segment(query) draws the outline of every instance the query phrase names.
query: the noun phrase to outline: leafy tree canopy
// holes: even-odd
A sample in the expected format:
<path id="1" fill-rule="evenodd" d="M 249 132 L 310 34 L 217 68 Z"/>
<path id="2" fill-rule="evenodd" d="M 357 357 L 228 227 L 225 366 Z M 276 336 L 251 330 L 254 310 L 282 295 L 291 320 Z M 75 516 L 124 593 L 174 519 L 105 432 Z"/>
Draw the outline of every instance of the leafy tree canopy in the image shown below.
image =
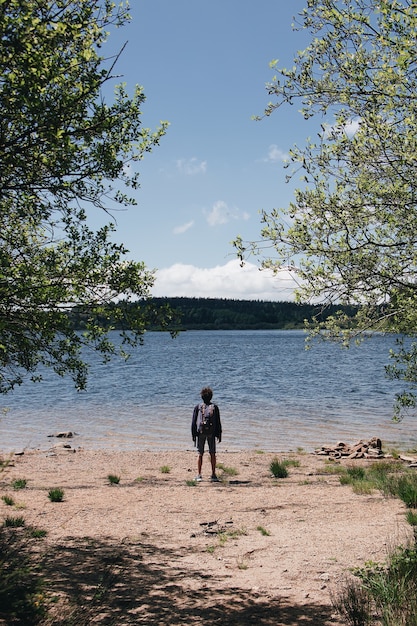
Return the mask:
<path id="1" fill-rule="evenodd" d="M 302 147 L 294 146 L 290 153 L 288 178 L 301 173 L 303 182 L 289 207 L 262 212 L 261 241 L 247 243 L 238 238 L 235 243 L 242 261 L 251 253 L 259 255 L 263 266 L 277 270 L 283 265 L 292 267 L 300 284 L 297 300 L 360 305 L 353 330 L 343 315 L 333 316 L 311 329 L 317 333 L 326 328 L 328 338 L 346 340 L 358 331 L 377 330 L 397 332 L 414 337 L 417 329 L 417 191 L 416 180 L 417 130 L 417 5 L 415 0 L 307 0 L 307 6 L 300 15 L 300 27 L 311 33 L 311 41 L 307 48 L 297 53 L 292 68 L 280 68 L 277 61 L 270 63 L 275 74 L 267 87 L 271 100 L 264 113 L 269 116 L 282 106 L 297 104 L 304 119 L 317 119 L 317 135 Z M 417 348 L 412 339 L 401 343 L 388 370 L 391 376 L 413 383 L 417 383 Z M 399 397 L 399 405 L 415 405 L 415 398 L 410 392 Z"/>
<path id="2" fill-rule="evenodd" d="M 123 338 L 134 344 L 140 340 L 149 318 L 155 319 L 155 312 L 145 308 L 128 308 L 128 301 L 148 298 L 155 276 L 143 263 L 127 261 L 125 246 L 110 242 L 114 224 L 110 212 L 118 207 L 136 204 L 127 191 L 139 188 L 135 164 L 157 145 L 166 130 L 165 122 L 154 132 L 141 126 L 141 107 L 145 99 L 142 88 L 136 86 L 133 97 L 129 97 L 124 85 L 115 85 L 115 94 L 111 104 L 106 103 L 102 90 L 114 81 L 113 70 L 117 58 L 107 59 L 101 54 L 108 35 L 107 29 L 121 26 L 129 19 L 128 6 L 103 0 L 0 0 L 0 391 L 4 393 L 20 383 L 28 372 L 35 378 L 43 366 L 51 366 L 59 375 L 70 374 L 79 388 L 85 387 L 87 372 L 82 356 L 82 345 L 93 347 L 109 358 L 116 350 L 108 340 L 109 317 L 130 329 Z M 74 331 L 66 312 L 75 305 L 88 317 L 88 325 L 83 335 Z M 88 226 L 87 213 L 93 207 L 103 210 L 106 224 L 97 230 Z M 168 322 L 170 314 L 156 313 L 162 326 Z M 116 301 L 118 306 L 104 306 Z"/>

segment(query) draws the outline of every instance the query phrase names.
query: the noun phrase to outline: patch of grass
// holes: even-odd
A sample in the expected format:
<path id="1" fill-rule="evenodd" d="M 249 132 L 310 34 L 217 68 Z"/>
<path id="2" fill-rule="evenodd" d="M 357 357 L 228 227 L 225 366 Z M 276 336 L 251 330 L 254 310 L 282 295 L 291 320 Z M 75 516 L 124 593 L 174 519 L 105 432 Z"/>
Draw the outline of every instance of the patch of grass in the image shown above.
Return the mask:
<path id="1" fill-rule="evenodd" d="M 7 516 L 4 520 L 4 524 L 3 522 L 4 527 L 12 528 L 16 528 L 25 526 L 25 521 L 24 517 L 20 516 Z"/>
<path id="2" fill-rule="evenodd" d="M 170 473 L 171 472 L 171 468 L 169 466 L 165 465 L 160 468 L 161 473 L 166 474 Z"/>
<path id="3" fill-rule="evenodd" d="M 388 625 L 409 625 L 417 623 L 417 550 L 416 545 L 410 546 L 401 546 L 395 549 L 389 556 L 386 563 L 382 565 L 374 564 L 355 571 L 362 584 L 362 592 L 368 596 L 371 614 L 376 616 L 379 622 Z M 371 623 L 371 619 L 363 624 Z"/>
<path id="4" fill-rule="evenodd" d="M 359 480 L 363 480 L 365 477 L 365 470 L 363 467 L 357 466 L 351 466 L 346 468 L 346 472 L 347 474 L 350 478 L 352 482 Z"/>
<path id="5" fill-rule="evenodd" d="M 64 497 L 64 493 L 63 489 L 59 488 L 50 488 L 48 492 L 48 497 L 51 502 L 62 502 Z"/>
<path id="6" fill-rule="evenodd" d="M 2 471 L 6 469 L 10 464 L 12 457 L 12 455 L 10 455 L 9 458 L 5 459 L 1 457 L 0 460 L 0 471 Z"/>
<path id="7" fill-rule="evenodd" d="M 245 558 L 239 558 L 237 561 L 237 565 L 238 569 L 243 570 L 249 569 L 248 568 L 248 564 Z"/>
<path id="8" fill-rule="evenodd" d="M 339 480 L 340 484 L 345 485 L 350 485 L 352 484 L 352 480 L 350 476 L 344 472 L 344 473 L 340 475 Z"/>
<path id="9" fill-rule="evenodd" d="M 43 529 L 33 528 L 31 528 L 30 531 L 30 536 L 35 539 L 39 539 L 44 538 L 47 536 L 47 531 Z"/>
<path id="10" fill-rule="evenodd" d="M 247 533 L 246 529 L 242 528 L 242 529 L 231 530 L 227 532 L 227 536 L 233 539 L 234 538 L 236 538 L 240 536 L 246 536 L 247 534 Z"/>
<path id="11" fill-rule="evenodd" d="M 218 534 L 218 541 L 220 546 L 223 547 L 226 543 L 227 542 L 229 537 L 227 533 L 221 532 L 219 533 Z"/>
<path id="12" fill-rule="evenodd" d="M 402 473 L 404 469 L 403 464 L 396 461 L 389 461 L 380 460 L 380 461 L 372 463 L 367 470 L 367 476 L 373 476 L 376 480 L 380 479 L 384 480 L 386 476 Z"/>
<path id="13" fill-rule="evenodd" d="M 364 489 L 363 493 L 369 493 L 372 491 L 373 487 L 372 481 L 366 481 L 368 486 L 364 486 L 366 475 L 364 468 L 357 466 L 351 466 L 346 468 L 342 468 L 343 470 L 339 477 L 340 484 L 345 485 L 351 485 L 356 493 L 360 493 L 362 488 Z"/>
<path id="14" fill-rule="evenodd" d="M 414 539 L 406 546 L 400 546 L 391 552 L 384 564 L 369 562 L 362 568 L 352 570 L 358 579 L 345 584 L 333 604 L 344 617 L 347 623 L 353 626 L 363 626 L 376 623 L 386 626 L 410 626 L 417 623 L 417 475 L 398 461 L 380 461 L 374 462 L 365 470 L 363 477 L 357 473 L 353 476 L 346 472 L 346 480 L 351 480 L 352 488 L 366 494 L 368 488 L 379 489 L 384 495 L 400 498 L 408 508 L 406 515 L 407 522 L 413 527 Z"/>
<path id="15" fill-rule="evenodd" d="M 367 469 L 360 466 L 352 466 L 345 468 L 344 473 L 340 475 L 340 483 L 343 485 L 351 485 L 354 492 L 358 494 L 368 495 L 377 489 L 387 494 L 393 489 L 393 482 L 392 477 L 394 472 L 398 472 L 398 464 L 390 462 L 381 462 L 372 463 Z"/>
<path id="16" fill-rule="evenodd" d="M 256 449 L 255 452 L 257 454 L 264 454 L 264 451 L 260 449 Z"/>
<path id="17" fill-rule="evenodd" d="M 228 467 L 221 463 L 216 464 L 216 468 L 222 471 L 224 475 L 230 476 L 234 476 L 238 475 L 238 471 L 236 469 L 232 467 Z"/>
<path id="18" fill-rule="evenodd" d="M 300 467 L 300 461 L 296 459 L 284 459 L 282 462 L 282 463 L 286 468 L 293 467 Z"/>
<path id="19" fill-rule="evenodd" d="M 381 460 L 373 463 L 368 467 L 352 466 L 343 468 L 339 478 L 341 485 L 351 485 L 355 493 L 369 495 L 373 490 L 378 489 L 386 496 L 399 497 L 409 509 L 417 509 L 417 474 L 410 471 L 401 464 L 396 461 L 385 461 Z"/>
<path id="20" fill-rule="evenodd" d="M 395 459 L 399 459 L 400 457 L 401 452 L 394 448 L 390 449 L 389 448 L 388 453 Z M 414 451 L 410 451 L 411 453 Z"/>
<path id="21" fill-rule="evenodd" d="M 408 508 L 417 509 L 417 475 L 408 471 L 404 471 L 400 474 L 388 474 L 383 480 L 379 480 L 378 485 L 383 494 L 400 498 Z"/>
<path id="22" fill-rule="evenodd" d="M 417 512 L 416 510 L 408 509 L 406 513 L 406 519 L 409 524 L 414 527 L 417 527 Z"/>
<path id="23" fill-rule="evenodd" d="M 113 485 L 114 484 L 119 484 L 120 482 L 120 476 L 113 474 L 109 474 L 107 477 L 109 483 Z"/>
<path id="24" fill-rule="evenodd" d="M 134 482 L 138 482 L 139 483 L 144 481 L 144 477 L 140 476 L 136 478 Z"/>
<path id="25" fill-rule="evenodd" d="M 369 480 L 364 479 L 362 480 L 357 480 L 352 482 L 352 491 L 358 495 L 368 495 L 372 493 L 375 489 L 375 484 Z"/>
<path id="26" fill-rule="evenodd" d="M 258 527 L 257 525 L 257 530 L 264 536 L 270 536 L 270 532 L 266 530 L 263 526 L 259 525 Z"/>
<path id="27" fill-rule="evenodd" d="M 288 471 L 286 467 L 283 463 L 284 462 L 279 461 L 278 458 L 274 458 L 270 464 L 270 470 L 272 474 L 275 478 L 286 478 L 288 475 Z"/>
<path id="28" fill-rule="evenodd" d="M 17 490 L 24 489 L 27 485 L 27 480 L 25 479 L 17 479 L 13 481 L 12 485 L 13 489 Z"/>
<path id="29" fill-rule="evenodd" d="M 9 495 L 6 495 L 2 496 L 2 499 L 6 505 L 11 506 L 13 506 L 15 503 L 14 499 L 10 496 Z"/>
<path id="30" fill-rule="evenodd" d="M 186 480 L 186 485 L 191 487 L 195 487 L 197 485 L 197 481 L 194 479 L 188 479 L 190 480 Z"/>
<path id="31" fill-rule="evenodd" d="M 218 547 L 222 547 L 226 544 L 229 539 L 236 539 L 243 535 L 247 535 L 246 529 L 236 529 L 226 530 L 222 527 L 217 533 L 218 544 L 212 544 L 205 549 L 211 553 Z"/>
<path id="32" fill-rule="evenodd" d="M 331 595 L 331 599 L 333 607 L 342 617 L 344 622 L 351 626 L 365 626 L 371 623 L 370 619 L 372 612 L 371 603 L 371 599 L 367 591 L 359 581 L 354 579 L 346 579 L 342 584 L 339 590 Z"/>
<path id="33" fill-rule="evenodd" d="M 417 509 L 417 477 L 414 473 L 409 475 L 403 475 L 398 478 L 395 491 L 397 496 L 401 499 L 408 508 Z"/>
<path id="34" fill-rule="evenodd" d="M 326 474 L 333 475 L 337 475 L 344 474 L 347 472 L 346 471 L 345 467 L 338 463 L 334 461 L 332 461 L 326 460 L 324 466 L 321 471 Z"/>

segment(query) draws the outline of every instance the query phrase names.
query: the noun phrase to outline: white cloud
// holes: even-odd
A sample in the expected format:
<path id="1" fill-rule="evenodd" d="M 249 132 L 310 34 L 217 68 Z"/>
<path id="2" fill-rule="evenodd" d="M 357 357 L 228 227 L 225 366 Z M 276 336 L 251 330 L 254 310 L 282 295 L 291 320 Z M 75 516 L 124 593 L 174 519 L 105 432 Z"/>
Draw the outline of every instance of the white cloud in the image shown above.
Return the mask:
<path id="1" fill-rule="evenodd" d="M 282 162 L 286 161 L 289 157 L 289 155 L 280 149 L 276 144 L 273 144 L 269 146 L 268 155 L 266 159 L 265 160 L 269 162 L 276 162 L 280 161 Z"/>
<path id="2" fill-rule="evenodd" d="M 186 297 L 219 298 L 274 301 L 290 301 L 294 300 L 293 291 L 295 287 L 294 274 L 287 269 L 283 269 L 275 276 L 268 270 L 260 271 L 256 265 L 248 263 L 241 267 L 238 260 L 234 259 L 224 265 L 211 268 L 202 268 L 184 264 L 175 264 L 170 267 L 158 270 L 156 274 L 156 281 L 151 293 L 156 297 Z"/>
<path id="3" fill-rule="evenodd" d="M 354 136 L 358 130 L 360 126 L 360 120 L 354 120 L 347 124 L 345 125 L 344 129 L 346 134 L 350 137 Z"/>
<path id="4" fill-rule="evenodd" d="M 214 203 L 214 204 L 210 212 L 205 212 L 207 221 L 210 226 L 214 226 L 223 224 L 227 223 L 232 220 L 240 220 L 238 219 L 248 220 L 250 216 L 247 212 L 242 212 L 236 208 L 231 208 L 223 201 L 218 201 Z"/>
<path id="5" fill-rule="evenodd" d="M 338 136 L 344 134 L 350 138 L 354 136 L 358 130 L 360 126 L 361 121 L 360 119 L 356 119 L 350 121 L 345 124 L 341 125 L 333 124 L 335 125 L 323 126 L 325 130 L 325 136 L 328 137 L 335 135 Z"/>
<path id="6" fill-rule="evenodd" d="M 194 226 L 194 220 L 192 220 L 182 225 L 180 225 L 174 228 L 173 231 L 174 234 L 183 234 Z"/>
<path id="7" fill-rule="evenodd" d="M 191 175 L 204 174 L 207 170 L 207 161 L 200 161 L 195 157 L 188 159 L 180 159 L 176 161 L 177 168 L 182 174 L 193 176 Z"/>

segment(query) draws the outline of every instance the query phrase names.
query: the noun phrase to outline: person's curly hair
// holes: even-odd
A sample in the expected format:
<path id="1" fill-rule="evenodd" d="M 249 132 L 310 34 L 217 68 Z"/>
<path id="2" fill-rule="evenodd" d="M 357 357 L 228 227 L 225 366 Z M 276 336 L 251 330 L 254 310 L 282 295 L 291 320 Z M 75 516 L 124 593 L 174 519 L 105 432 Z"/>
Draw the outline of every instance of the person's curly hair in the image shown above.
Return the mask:
<path id="1" fill-rule="evenodd" d="M 209 387 L 204 387 L 201 391 L 201 397 L 206 404 L 210 403 L 211 399 L 212 399 L 213 393 L 212 389 Z"/>

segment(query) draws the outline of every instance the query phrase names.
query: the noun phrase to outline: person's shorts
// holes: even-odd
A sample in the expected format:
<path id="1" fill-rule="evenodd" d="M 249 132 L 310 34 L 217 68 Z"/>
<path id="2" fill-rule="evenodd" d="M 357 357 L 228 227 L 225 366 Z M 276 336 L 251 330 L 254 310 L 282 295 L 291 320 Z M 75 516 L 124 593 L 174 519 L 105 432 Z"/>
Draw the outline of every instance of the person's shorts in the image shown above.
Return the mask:
<path id="1" fill-rule="evenodd" d="M 204 454 L 205 445 L 207 440 L 209 452 L 211 454 L 216 454 L 216 439 L 214 434 L 208 434 L 199 433 L 197 436 L 197 449 L 199 454 L 202 455 Z"/>

